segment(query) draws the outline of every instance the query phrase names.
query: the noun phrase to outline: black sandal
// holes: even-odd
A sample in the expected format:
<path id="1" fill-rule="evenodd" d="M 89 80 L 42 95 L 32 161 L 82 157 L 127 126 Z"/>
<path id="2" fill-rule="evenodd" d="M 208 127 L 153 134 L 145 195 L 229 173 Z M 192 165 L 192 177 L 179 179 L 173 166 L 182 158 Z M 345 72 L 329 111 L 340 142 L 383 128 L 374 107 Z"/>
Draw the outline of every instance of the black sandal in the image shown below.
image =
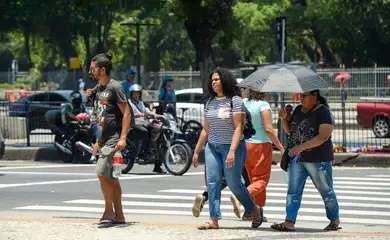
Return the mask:
<path id="1" fill-rule="evenodd" d="M 272 229 L 283 232 L 291 232 L 295 231 L 295 229 L 289 228 L 288 227 L 285 222 L 281 222 L 283 223 L 275 223 L 272 225 L 271 226 Z"/>
<path id="2" fill-rule="evenodd" d="M 336 231 L 341 229 L 343 228 L 338 225 L 332 222 L 330 224 L 326 226 L 323 230 L 328 231 Z"/>
<path id="3" fill-rule="evenodd" d="M 263 209 L 264 208 L 260 207 L 260 215 L 255 217 L 252 217 L 252 228 L 256 228 L 260 227 L 263 222 Z"/>

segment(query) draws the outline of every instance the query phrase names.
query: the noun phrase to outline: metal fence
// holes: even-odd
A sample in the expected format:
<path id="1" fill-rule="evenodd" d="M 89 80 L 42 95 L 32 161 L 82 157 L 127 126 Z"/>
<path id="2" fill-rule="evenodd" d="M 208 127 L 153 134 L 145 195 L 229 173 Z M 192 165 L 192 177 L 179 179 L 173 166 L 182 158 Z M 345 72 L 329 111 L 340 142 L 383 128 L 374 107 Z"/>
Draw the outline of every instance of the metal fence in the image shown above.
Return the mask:
<path id="1" fill-rule="evenodd" d="M 388 78 L 390 71 L 390 67 L 373 67 L 371 68 L 356 68 L 346 69 L 342 68 L 324 69 L 317 69 L 317 73 L 327 81 L 330 87 L 324 92 L 327 97 L 336 101 L 340 100 L 340 84 L 334 81 L 335 77 L 342 72 L 348 72 L 353 76 L 347 83 L 346 90 L 350 100 L 357 100 L 361 97 L 370 97 L 375 96 L 377 97 L 390 96 L 390 81 Z M 34 81 L 34 84 L 31 84 L 31 89 L 36 89 L 39 82 L 39 87 L 51 90 L 62 89 L 71 89 L 78 90 L 79 79 L 82 78 L 88 87 L 92 87 L 95 83 L 85 71 L 79 70 L 69 71 L 65 69 L 61 71 L 57 71 L 41 73 L 37 73 L 19 72 L 15 77 L 15 83 Z M 141 83 L 146 90 L 150 82 L 154 81 L 154 90 L 158 89 L 164 76 L 173 76 L 175 79 L 173 85 L 176 90 L 191 88 L 201 88 L 200 72 L 196 71 L 161 71 L 159 72 L 143 72 Z M 13 83 L 13 75 L 9 72 L 0 72 L 0 83 Z M 111 74 L 112 78 L 119 80 L 125 79 L 125 74 L 126 70 L 114 70 Z M 239 69 L 231 69 L 232 73 L 237 77 L 242 77 L 243 72 Z M 291 99 L 288 94 L 286 99 Z"/>
<path id="2" fill-rule="evenodd" d="M 379 147 L 390 143 L 390 138 L 380 138 L 375 135 L 373 129 L 374 123 L 380 122 L 378 126 L 385 128 L 380 131 L 386 131 L 386 125 L 389 132 L 390 119 L 384 115 L 376 115 L 378 112 L 389 111 L 390 105 L 390 101 L 386 103 L 377 102 L 364 109 L 363 114 L 358 119 L 357 105 L 359 101 L 346 101 L 344 109 L 340 101 L 331 101 L 330 106 L 335 122 L 335 129 L 332 136 L 333 143 L 344 148 L 345 151 L 354 151 L 371 146 L 375 146 Z M 26 102 L 23 108 L 26 113 L 19 109 L 19 113 L 15 113 L 15 108 L 12 107 L 9 102 L 0 102 L 0 130 L 6 142 L 6 146 L 48 146 L 53 144 L 54 137 L 50 130 L 48 123 L 44 119 L 44 112 L 39 106 L 40 103 L 32 103 Z M 192 120 L 196 120 L 203 123 L 203 103 L 193 103 L 187 106 L 188 110 L 183 115 L 182 110 L 177 109 L 177 116 L 183 117 L 184 121 Z M 280 102 L 269 101 L 273 109 L 273 123 L 276 130 L 279 123 L 277 113 L 281 106 Z M 288 101 L 284 104 L 290 104 L 294 107 L 298 105 L 298 102 L 290 102 Z M 52 106 L 53 109 L 59 109 L 59 105 L 50 105 L 45 102 L 45 106 Z M 178 108 L 181 103 L 177 103 Z"/>

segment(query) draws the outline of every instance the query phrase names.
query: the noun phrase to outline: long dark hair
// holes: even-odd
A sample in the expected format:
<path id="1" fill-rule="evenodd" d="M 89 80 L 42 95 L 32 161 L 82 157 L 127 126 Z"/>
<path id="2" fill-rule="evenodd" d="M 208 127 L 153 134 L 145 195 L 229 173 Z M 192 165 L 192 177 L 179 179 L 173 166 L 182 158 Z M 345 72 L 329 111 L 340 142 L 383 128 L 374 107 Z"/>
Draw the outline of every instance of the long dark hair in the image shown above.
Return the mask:
<path id="1" fill-rule="evenodd" d="M 102 53 L 98 54 L 92 58 L 92 61 L 96 63 L 97 67 L 102 68 L 104 67 L 106 70 L 107 75 L 109 75 L 111 71 L 113 66 L 111 61 L 113 57 L 112 53 L 110 52 L 106 52 L 108 53 Z"/>
<path id="2" fill-rule="evenodd" d="M 223 68 L 218 68 L 214 70 L 209 74 L 209 77 L 208 86 L 210 97 L 213 98 L 217 96 L 212 87 L 212 76 L 214 73 L 218 73 L 222 86 L 222 90 L 225 96 L 229 98 L 231 98 L 234 96 L 239 96 L 238 90 L 236 86 L 237 82 L 235 78 L 231 72 L 227 69 Z"/>
<path id="3" fill-rule="evenodd" d="M 326 98 L 321 95 L 319 90 L 315 90 L 310 92 L 313 96 L 315 94 L 317 97 L 317 101 L 321 104 L 329 108 L 328 102 L 327 102 Z"/>

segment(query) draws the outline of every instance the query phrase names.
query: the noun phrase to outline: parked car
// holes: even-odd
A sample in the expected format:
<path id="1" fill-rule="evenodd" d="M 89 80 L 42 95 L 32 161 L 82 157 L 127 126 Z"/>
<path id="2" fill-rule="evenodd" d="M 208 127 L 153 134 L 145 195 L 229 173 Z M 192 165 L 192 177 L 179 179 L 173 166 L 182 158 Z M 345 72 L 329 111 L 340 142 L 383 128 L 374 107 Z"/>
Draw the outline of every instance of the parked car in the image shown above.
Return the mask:
<path id="1" fill-rule="evenodd" d="M 365 128 L 372 128 L 374 135 L 378 138 L 385 138 L 390 137 L 390 98 L 361 98 L 361 102 L 357 103 L 357 121 L 359 125 Z"/>
<path id="2" fill-rule="evenodd" d="M 70 102 L 70 94 L 73 90 L 60 90 L 56 91 L 51 91 L 38 93 L 30 95 L 24 99 L 20 99 L 10 104 L 9 109 L 9 117 L 30 117 L 30 131 L 37 129 L 48 129 L 49 127 L 45 119 L 44 115 L 48 110 L 57 109 L 61 109 L 61 105 Z M 83 100 L 85 101 L 86 97 L 83 93 Z"/>
<path id="3" fill-rule="evenodd" d="M 184 117 L 184 120 L 188 121 L 189 120 L 195 120 L 199 122 L 203 125 L 204 109 L 204 104 L 207 100 L 203 95 L 203 88 L 193 88 L 191 89 L 180 90 L 176 91 L 176 112 L 178 117 Z M 186 110 L 183 116 L 183 109 L 187 109 Z"/>

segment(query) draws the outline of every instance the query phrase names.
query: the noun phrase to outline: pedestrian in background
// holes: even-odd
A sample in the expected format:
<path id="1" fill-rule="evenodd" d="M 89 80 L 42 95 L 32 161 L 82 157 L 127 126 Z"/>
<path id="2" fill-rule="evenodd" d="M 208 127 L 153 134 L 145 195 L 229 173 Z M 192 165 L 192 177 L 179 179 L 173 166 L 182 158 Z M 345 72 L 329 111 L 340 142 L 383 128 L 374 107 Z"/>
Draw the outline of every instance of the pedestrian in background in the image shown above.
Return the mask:
<path id="1" fill-rule="evenodd" d="M 325 98 L 321 96 L 319 90 L 315 90 L 310 92 L 306 92 L 300 95 L 301 104 L 296 107 L 289 122 L 287 112 L 284 108 L 279 112 L 279 116 L 282 120 L 283 128 L 290 136 L 286 150 L 292 158 L 289 162 L 287 171 L 288 179 L 288 189 L 286 203 L 286 217 L 284 222 L 272 224 L 271 228 L 280 231 L 294 231 L 297 215 L 301 204 L 303 192 L 307 177 L 310 177 L 314 185 L 320 193 L 325 205 L 326 214 L 330 222 L 323 230 L 334 231 L 341 229 L 339 215 L 339 204 L 333 187 L 332 164 L 334 158 L 333 145 L 331 139 L 331 135 L 334 129 L 334 122 L 327 102 Z"/>
<path id="2" fill-rule="evenodd" d="M 209 205 L 210 221 L 200 226 L 199 229 L 218 229 L 221 216 L 220 206 L 221 200 L 221 194 L 222 172 L 223 172 L 230 190 L 243 205 L 246 211 L 251 213 L 253 217 L 252 227 L 257 228 L 262 224 L 261 209 L 257 207 L 245 186 L 241 181 L 241 174 L 245 163 L 246 155 L 246 148 L 243 134 L 245 114 L 244 104 L 235 87 L 237 83 L 232 74 L 226 69 L 221 68 L 212 72 L 209 76 L 208 88 L 211 96 L 205 106 L 204 125 L 192 159 L 194 167 L 198 167 L 198 154 L 206 142 L 205 154 L 206 176 L 209 200 Z"/>
<path id="3" fill-rule="evenodd" d="M 265 205 L 266 201 L 266 189 L 271 175 L 272 159 L 272 144 L 273 142 L 283 155 L 284 148 L 280 142 L 272 125 L 272 112 L 270 104 L 264 100 L 264 94 L 248 88 L 242 88 L 241 92 L 243 96 L 247 96 L 249 97 L 244 99 L 245 108 L 251 113 L 252 123 L 256 132 L 251 138 L 246 139 L 247 157 L 245 165 L 251 184 L 247 188 L 254 200 L 255 204 L 262 209 Z M 242 218 L 244 220 L 251 220 L 252 218 L 250 212 L 245 212 Z M 263 221 L 267 220 L 262 215 Z"/>

